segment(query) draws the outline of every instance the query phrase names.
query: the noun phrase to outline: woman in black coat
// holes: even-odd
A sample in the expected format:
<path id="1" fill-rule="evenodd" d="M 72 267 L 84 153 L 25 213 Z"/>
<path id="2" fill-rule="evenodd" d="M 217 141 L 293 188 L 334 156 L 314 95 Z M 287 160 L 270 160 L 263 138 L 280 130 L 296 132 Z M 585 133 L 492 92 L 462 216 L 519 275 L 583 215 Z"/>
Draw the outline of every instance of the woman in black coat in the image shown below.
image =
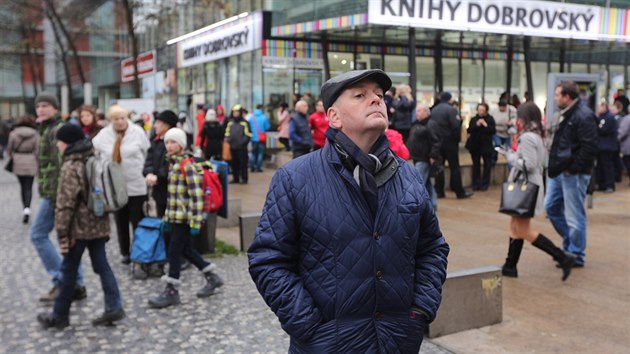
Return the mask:
<path id="1" fill-rule="evenodd" d="M 222 160 L 222 148 L 225 132 L 225 126 L 218 121 L 216 111 L 210 108 L 206 113 L 205 122 L 202 129 L 201 138 L 201 146 L 204 152 L 204 156 L 207 160 L 211 159 L 218 160 Z"/>
<path id="2" fill-rule="evenodd" d="M 467 131 L 469 135 L 466 143 L 466 147 L 470 152 L 473 164 L 473 190 L 478 190 L 485 191 L 489 188 L 493 152 L 494 154 L 493 136 L 496 132 L 495 122 L 492 116 L 488 114 L 488 106 L 485 102 L 477 105 L 477 115 L 471 119 Z M 481 160 L 483 158 L 483 174 L 481 177 Z"/>

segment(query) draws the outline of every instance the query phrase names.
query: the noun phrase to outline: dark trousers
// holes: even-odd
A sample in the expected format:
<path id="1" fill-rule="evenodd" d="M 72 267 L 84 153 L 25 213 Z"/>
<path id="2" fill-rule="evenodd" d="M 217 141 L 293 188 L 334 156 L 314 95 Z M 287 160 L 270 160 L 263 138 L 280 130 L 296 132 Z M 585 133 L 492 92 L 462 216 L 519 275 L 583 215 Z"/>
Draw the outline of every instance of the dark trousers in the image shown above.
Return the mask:
<path id="1" fill-rule="evenodd" d="M 623 155 L 622 160 L 626 170 L 629 175 L 630 175 L 630 155 Z"/>
<path id="2" fill-rule="evenodd" d="M 104 293 L 105 311 L 116 311 L 122 309 L 121 297 L 115 276 L 107 260 L 105 244 L 107 239 L 103 238 L 90 240 L 77 240 L 75 244 L 64 258 L 61 266 L 62 278 L 59 296 L 55 299 L 53 314 L 54 318 L 67 319 L 75 290 L 77 278 L 77 271 L 80 264 L 82 255 L 87 247 L 94 272 L 100 276 L 101 284 Z"/>
<path id="3" fill-rule="evenodd" d="M 34 180 L 34 176 L 17 176 L 20 184 L 21 190 L 21 195 L 22 203 L 24 208 L 30 207 L 31 202 L 32 198 L 32 188 Z"/>
<path id="4" fill-rule="evenodd" d="M 137 196 L 129 197 L 128 202 L 124 207 L 118 210 L 115 214 L 116 227 L 117 231 L 120 250 L 122 256 L 129 256 L 131 247 L 130 240 L 130 236 L 129 223 L 131 223 L 132 231 L 134 231 L 141 219 L 144 217 L 142 209 L 143 204 L 147 199 L 147 195 Z"/>
<path id="5" fill-rule="evenodd" d="M 599 190 L 605 190 L 609 188 L 614 189 L 615 185 L 615 168 L 614 166 L 615 152 L 609 151 L 599 151 L 598 154 L 596 172 L 596 180 Z"/>
<path id="6" fill-rule="evenodd" d="M 230 149 L 232 157 L 231 165 L 232 163 L 233 181 L 236 182 L 242 181 L 246 183 L 248 180 L 248 161 L 249 159 L 247 149 L 243 148 L 244 149 Z"/>
<path id="7" fill-rule="evenodd" d="M 287 138 L 279 138 L 279 141 L 285 146 L 285 150 L 287 151 L 291 151 L 290 144 L 290 140 Z"/>
<path id="8" fill-rule="evenodd" d="M 403 141 L 404 142 L 406 143 L 408 139 L 409 135 L 410 129 L 394 129 L 396 130 L 402 135 Z"/>
<path id="9" fill-rule="evenodd" d="M 169 271 L 169 277 L 176 279 L 179 279 L 180 275 L 182 257 L 186 258 L 191 263 L 200 271 L 210 264 L 209 262 L 205 261 L 202 257 L 192 246 L 190 231 L 190 226 L 187 224 L 174 223 L 171 228 L 171 238 L 168 249 Z"/>
<path id="10" fill-rule="evenodd" d="M 492 162 L 492 154 L 485 154 L 475 153 L 471 152 L 472 164 L 472 180 L 474 189 L 485 190 L 489 187 L 491 174 Z M 483 174 L 481 174 L 481 160 L 483 157 Z"/>
<path id="11" fill-rule="evenodd" d="M 448 161 L 448 164 L 450 172 L 450 189 L 455 192 L 457 196 L 462 196 L 465 192 L 462 185 L 459 158 L 458 144 L 448 143 L 447 141 L 442 147 L 440 151 L 444 161 Z M 444 195 L 445 178 L 443 173 L 436 176 L 435 187 L 437 195 Z"/>
<path id="12" fill-rule="evenodd" d="M 292 147 L 293 156 L 293 160 L 294 159 L 307 154 L 311 151 L 311 147 L 306 145 L 297 145 Z"/>
<path id="13" fill-rule="evenodd" d="M 614 152 L 614 156 L 613 159 L 614 161 L 615 179 L 616 182 L 621 182 L 623 173 L 624 166 L 621 155 L 619 150 L 618 150 Z"/>

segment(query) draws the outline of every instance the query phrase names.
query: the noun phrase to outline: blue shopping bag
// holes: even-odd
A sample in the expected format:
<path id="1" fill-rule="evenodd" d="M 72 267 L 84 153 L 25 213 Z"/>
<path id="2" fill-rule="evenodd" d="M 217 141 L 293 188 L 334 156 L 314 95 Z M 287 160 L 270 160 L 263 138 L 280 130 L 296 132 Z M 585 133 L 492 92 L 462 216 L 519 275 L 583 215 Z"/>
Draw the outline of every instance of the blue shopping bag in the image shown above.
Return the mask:
<path id="1" fill-rule="evenodd" d="M 160 228 L 162 221 L 160 218 L 148 217 L 144 217 L 140 222 L 136 228 L 134 234 L 134 238 L 130 258 L 133 262 L 145 264 L 160 262 L 164 262 L 166 258 L 165 242 L 161 234 Z"/>

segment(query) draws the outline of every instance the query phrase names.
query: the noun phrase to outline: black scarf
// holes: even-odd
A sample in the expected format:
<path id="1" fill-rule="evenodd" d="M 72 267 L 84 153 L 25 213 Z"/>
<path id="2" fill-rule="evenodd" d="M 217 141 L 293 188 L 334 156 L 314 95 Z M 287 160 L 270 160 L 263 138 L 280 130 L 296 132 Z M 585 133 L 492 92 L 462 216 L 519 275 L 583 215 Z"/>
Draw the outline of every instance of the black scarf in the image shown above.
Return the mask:
<path id="1" fill-rule="evenodd" d="M 389 147 L 389 141 L 384 133 L 380 136 L 368 154 L 364 153 L 347 135 L 337 129 L 329 128 L 325 134 L 329 141 L 335 146 L 337 150 L 350 159 L 355 168 L 351 168 L 354 177 L 367 200 L 373 212 L 377 210 L 378 196 L 378 188 L 375 176 L 387 163 L 392 157 Z"/>

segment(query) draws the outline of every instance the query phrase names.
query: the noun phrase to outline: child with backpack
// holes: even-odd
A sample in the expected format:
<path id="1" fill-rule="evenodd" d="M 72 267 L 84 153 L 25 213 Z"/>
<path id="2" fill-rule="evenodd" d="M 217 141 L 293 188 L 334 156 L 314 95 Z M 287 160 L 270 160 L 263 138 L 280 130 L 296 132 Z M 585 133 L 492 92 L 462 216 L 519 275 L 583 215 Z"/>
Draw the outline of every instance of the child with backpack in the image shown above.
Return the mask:
<path id="1" fill-rule="evenodd" d="M 161 278 L 166 283 L 166 287 L 160 295 L 147 301 L 152 308 L 163 308 L 178 304 L 180 300 L 179 294 L 181 258 L 183 256 L 202 272 L 206 282 L 205 286 L 196 293 L 197 297 L 204 298 L 214 294 L 215 290 L 223 285 L 223 281 L 216 272 L 216 265 L 205 261 L 197 251 L 192 247 L 191 236 L 198 236 L 204 217 L 204 197 L 203 182 L 194 163 L 186 159 L 191 155 L 185 152 L 187 141 L 186 133 L 180 128 L 172 128 L 166 132 L 164 139 L 170 165 L 168 177 L 168 189 L 167 204 L 162 225 L 163 231 L 170 231 L 170 241 L 168 251 L 169 273 Z"/>
<path id="2" fill-rule="evenodd" d="M 77 272 L 83 252 L 88 249 L 94 271 L 99 275 L 104 293 L 105 312 L 91 323 L 95 326 L 111 324 L 125 317 L 118 285 L 107 259 L 105 245 L 109 238 L 110 228 L 108 214 L 97 215 L 88 208 L 86 195 L 89 191 L 88 180 L 86 176 L 86 160 L 95 153 L 91 141 L 87 139 L 79 125 L 65 124 L 56 132 L 57 147 L 63 158 L 57 192 L 55 215 L 55 222 L 61 253 L 64 257 L 61 265 L 62 279 L 59 293 L 55 300 L 52 313 L 38 315 L 37 319 L 44 328 L 54 327 L 60 329 L 69 326 L 69 312 L 75 291 Z"/>

